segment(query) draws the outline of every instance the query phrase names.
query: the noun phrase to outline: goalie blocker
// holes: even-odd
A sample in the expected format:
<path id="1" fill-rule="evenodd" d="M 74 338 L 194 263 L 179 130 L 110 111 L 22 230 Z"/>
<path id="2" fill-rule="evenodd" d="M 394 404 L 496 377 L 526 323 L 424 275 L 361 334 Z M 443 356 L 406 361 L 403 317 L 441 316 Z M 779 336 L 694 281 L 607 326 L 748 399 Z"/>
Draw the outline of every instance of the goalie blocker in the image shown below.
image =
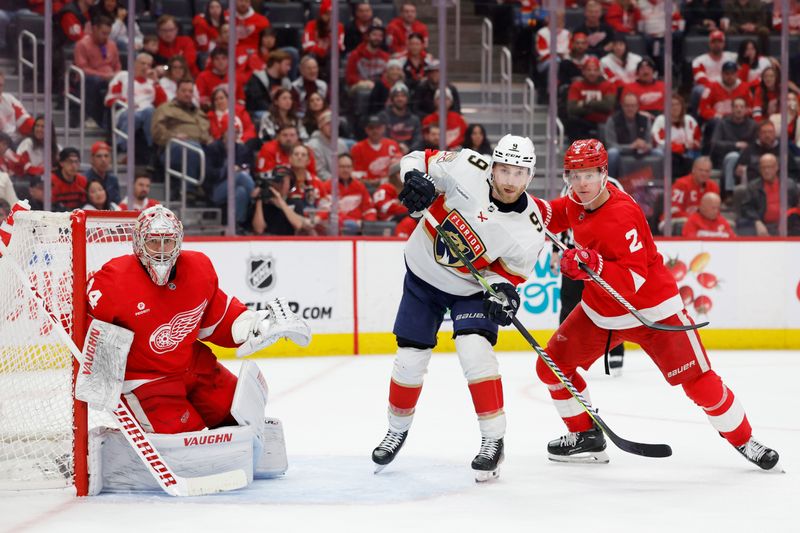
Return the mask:
<path id="1" fill-rule="evenodd" d="M 284 475 L 288 467 L 282 422 L 276 418 L 265 418 L 264 413 L 268 395 L 268 387 L 256 363 L 252 361 L 244 361 L 240 371 L 230 412 L 240 425 L 178 434 L 147 434 L 150 439 L 177 475 L 188 477 L 208 476 L 220 472 L 240 469 L 247 473 L 247 482 Z M 101 492 L 158 491 L 160 487 L 117 429 L 101 427 L 93 429 L 89 436 L 89 466 L 90 474 L 89 495 L 95 495 Z"/>

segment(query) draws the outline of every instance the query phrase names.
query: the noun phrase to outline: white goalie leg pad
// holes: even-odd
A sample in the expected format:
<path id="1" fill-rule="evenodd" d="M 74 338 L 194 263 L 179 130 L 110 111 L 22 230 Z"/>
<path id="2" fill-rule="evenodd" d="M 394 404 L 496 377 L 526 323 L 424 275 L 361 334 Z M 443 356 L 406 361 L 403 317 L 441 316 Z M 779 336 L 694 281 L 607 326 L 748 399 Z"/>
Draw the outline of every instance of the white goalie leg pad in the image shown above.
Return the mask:
<path id="1" fill-rule="evenodd" d="M 149 438 L 177 475 L 189 478 L 204 476 L 240 469 L 247 473 L 248 485 L 253 481 L 253 450 L 254 434 L 251 426 L 231 426 L 211 430 L 174 434 L 147 434 Z M 140 459 L 117 429 L 99 427 L 91 430 L 89 438 L 90 494 L 102 492 L 157 491 L 163 490 L 145 468 Z"/>
<path id="2" fill-rule="evenodd" d="M 499 377 L 499 364 L 496 355 L 490 342 L 483 336 L 476 334 L 468 334 L 466 335 L 460 335 L 455 338 L 456 351 L 465 377 L 469 382 L 492 377 Z"/>
<path id="3" fill-rule="evenodd" d="M 231 408 L 231 414 L 239 424 L 250 426 L 254 429 L 254 477 L 257 479 L 273 477 L 284 474 L 288 468 L 288 462 L 282 423 L 276 418 L 265 418 L 265 409 L 268 399 L 268 386 L 257 364 L 253 361 L 244 361 L 240 370 Z"/>
<path id="4" fill-rule="evenodd" d="M 100 410 L 113 409 L 118 405 L 122 391 L 127 358 L 133 339 L 133 332 L 124 328 L 97 319 L 93 319 L 87 332 L 83 350 L 83 361 L 77 375 L 75 386 L 75 397 L 79 400 L 89 403 L 92 408 Z"/>
<path id="5" fill-rule="evenodd" d="M 277 418 L 267 417 L 264 421 L 263 428 L 260 441 L 262 448 L 261 452 L 256 461 L 254 467 L 254 477 L 257 479 L 263 479 L 270 478 L 282 475 L 288 470 L 288 460 L 286 452 L 286 446 L 282 422 Z"/>
<path id="6" fill-rule="evenodd" d="M 257 433 L 260 433 L 264 420 L 265 409 L 268 399 L 268 386 L 257 364 L 250 359 L 242 363 L 239 373 L 231 407 L 231 415 L 241 425 L 253 426 Z"/>

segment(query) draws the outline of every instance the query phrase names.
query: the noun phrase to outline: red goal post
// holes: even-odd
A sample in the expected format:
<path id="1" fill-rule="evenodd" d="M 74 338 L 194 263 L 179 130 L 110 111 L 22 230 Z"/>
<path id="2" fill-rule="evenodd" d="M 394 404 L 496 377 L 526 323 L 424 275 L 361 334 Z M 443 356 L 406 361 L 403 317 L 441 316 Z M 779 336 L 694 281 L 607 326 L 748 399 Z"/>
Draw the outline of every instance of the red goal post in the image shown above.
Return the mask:
<path id="1" fill-rule="evenodd" d="M 74 380 L 77 368 L 70 352 L 54 331 L 35 303 L 30 300 L 5 261 L 11 260 L 21 267 L 31 283 L 44 298 L 48 309 L 59 318 L 78 346 L 83 346 L 87 315 L 85 294 L 87 277 L 111 258 L 132 253 L 132 232 L 138 212 L 77 211 L 70 213 L 54 213 L 35 211 L 17 213 L 8 252 L 9 258 L 0 258 L 0 489 L 11 490 L 74 487 L 78 496 L 88 493 L 88 433 L 94 426 L 115 426 L 110 418 L 74 399 Z"/>

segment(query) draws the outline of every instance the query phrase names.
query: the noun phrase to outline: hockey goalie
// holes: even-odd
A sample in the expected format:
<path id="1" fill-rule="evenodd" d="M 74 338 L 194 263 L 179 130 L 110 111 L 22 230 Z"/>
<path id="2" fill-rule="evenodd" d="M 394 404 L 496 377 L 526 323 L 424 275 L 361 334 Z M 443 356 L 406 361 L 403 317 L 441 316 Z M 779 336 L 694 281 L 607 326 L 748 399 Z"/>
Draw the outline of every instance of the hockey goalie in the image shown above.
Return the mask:
<path id="1" fill-rule="evenodd" d="M 237 378 L 218 361 L 203 340 L 225 347 L 236 347 L 239 358 L 249 355 L 285 337 L 301 346 L 307 346 L 311 337 L 309 325 L 290 310 L 284 298 L 272 300 L 265 311 L 252 311 L 220 289 L 214 267 L 203 253 L 181 250 L 183 233 L 182 224 L 171 211 L 159 205 L 141 212 L 133 231 L 133 253 L 110 260 L 87 281 L 88 308 L 91 318 L 83 351 L 84 365 L 76 382 L 76 397 L 96 407 L 111 406 L 122 400 L 176 473 L 186 476 L 208 475 L 232 469 L 242 469 L 249 480 L 282 475 L 288 467 L 281 423 L 276 418 L 264 418 L 269 388 L 256 363 L 245 360 Z M 118 430 L 97 427 L 90 434 L 90 493 L 121 490 L 158 490 L 158 485 Z"/>

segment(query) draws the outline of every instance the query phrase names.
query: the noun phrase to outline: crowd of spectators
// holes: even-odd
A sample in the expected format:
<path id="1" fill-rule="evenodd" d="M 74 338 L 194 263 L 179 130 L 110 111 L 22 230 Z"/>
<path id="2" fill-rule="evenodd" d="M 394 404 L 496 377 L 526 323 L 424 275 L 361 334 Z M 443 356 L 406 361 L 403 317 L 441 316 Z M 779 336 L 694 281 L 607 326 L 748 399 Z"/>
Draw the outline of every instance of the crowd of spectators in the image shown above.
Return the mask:
<path id="1" fill-rule="evenodd" d="M 718 198 L 739 235 L 777 235 L 779 211 L 764 206 L 778 206 L 778 187 L 764 173 L 763 157 L 768 154 L 767 169 L 778 163 L 780 116 L 780 66 L 775 41 L 769 37 L 781 27 L 780 3 L 757 0 L 687 0 L 673 3 L 672 25 L 665 31 L 664 0 L 568 0 L 556 15 L 556 57 L 551 57 L 551 39 L 546 1 L 524 0 L 517 3 L 517 25 L 533 35 L 534 51 L 531 72 L 539 87 L 546 86 L 550 63 L 557 62 L 559 113 L 568 140 L 590 136 L 603 139 L 609 152 L 609 173 L 635 189 L 626 179 L 658 181 L 652 168 L 661 168 L 664 155 L 672 157 L 673 201 L 673 233 L 681 234 L 681 229 L 705 201 L 705 214 L 712 215 Z M 800 70 L 789 67 L 788 103 L 790 156 L 787 163 L 789 179 L 789 208 L 797 206 L 794 192 L 800 172 L 795 156 L 800 154 L 797 104 L 800 93 Z M 671 73 L 673 94 L 665 95 L 663 54 L 665 34 L 671 37 L 673 52 Z M 800 34 L 800 3 L 791 2 L 790 33 L 794 44 Z M 664 99 L 671 97 L 670 147 L 665 147 L 666 129 Z M 800 69 L 800 51 L 792 49 L 792 64 Z M 687 181 L 698 180 L 690 195 L 684 189 Z M 720 185 L 713 191 L 703 192 L 707 181 Z M 697 227 L 697 219 L 686 230 L 691 234 Z M 708 167 L 710 177 L 697 178 Z M 494 2 L 480 2 L 486 7 L 494 7 Z M 660 226 L 656 209 L 654 226 Z M 690 197 L 690 205 L 682 205 Z"/>
<path id="2" fill-rule="evenodd" d="M 458 90 L 452 85 L 439 95 L 439 62 L 427 51 L 429 32 L 412 2 L 397 3 L 395 16 L 383 21 L 374 15 L 370 2 L 350 2 L 351 17 L 340 22 L 338 43 L 331 42 L 331 0 L 308 4 L 303 27 L 294 34 L 269 22 L 270 5 L 254 0 L 235 0 L 236 37 L 234 95 L 235 152 L 234 199 L 237 232 L 265 234 L 317 234 L 326 232 L 334 192 L 330 182 L 335 168 L 339 177 L 338 201 L 340 232 L 360 234 L 363 221 L 401 222 L 408 214 L 396 200 L 401 181 L 390 180 L 391 170 L 406 152 L 437 146 L 440 128 L 439 99 L 444 98 L 448 111 L 442 121 L 448 148 L 455 149 L 467 144 L 487 154 L 491 149 L 482 125 L 470 130 L 461 114 Z M 108 141 L 92 145 L 88 171 L 77 148 L 59 146 L 54 133 L 52 173 L 44 169 L 42 117 L 31 117 L 19 100 L 3 92 L 0 72 L 0 171 L 0 193 L 13 202 L 15 190 L 30 198 L 50 173 L 53 184 L 52 204 L 54 210 L 141 208 L 149 204 L 149 181 L 164 182 L 168 165 L 203 183 L 189 187 L 189 204 L 224 207 L 227 201 L 228 56 L 231 15 L 222 1 L 195 2 L 191 19 L 176 13 L 160 13 L 161 2 L 145 1 L 136 16 L 135 41 L 128 42 L 127 11 L 117 0 L 76 0 L 54 3 L 56 41 L 75 50 L 72 63 L 84 72 L 86 83 L 86 117 L 71 117 L 108 131 Z M 111 128 L 128 131 L 128 79 L 133 76 L 137 169 L 147 166 L 149 173 L 137 172 L 132 201 L 120 197 L 119 179 L 111 173 Z M 337 150 L 331 147 L 330 60 L 332 47 L 338 45 L 343 73 Z M 64 47 L 55 56 L 57 76 L 66 70 Z M 116 148 L 125 162 L 126 140 L 118 136 Z M 181 156 L 186 145 L 204 152 L 187 151 L 185 168 Z M 0 19 L 0 33 L 5 29 L 3 22 L 14 15 L 5 12 Z M 125 53 L 131 60 L 133 73 L 126 70 Z M 409 231 L 406 223 L 395 232 Z M 75 92 L 74 85 L 62 89 Z"/>
<path id="3" fill-rule="evenodd" d="M 181 164 L 181 144 L 204 152 L 205 169 L 196 153 L 188 151 L 186 175 L 205 178 L 200 187 L 190 187 L 190 205 L 225 206 L 229 179 L 233 179 L 238 232 L 323 233 L 333 197 L 330 182 L 334 169 L 340 172 L 340 190 L 355 192 L 338 195 L 340 212 L 362 214 L 340 217 L 341 231 L 357 233 L 364 229 L 355 220 L 373 221 L 370 205 L 379 190 L 384 197 L 392 168 L 407 151 L 438 147 L 441 128 L 448 148 L 469 147 L 486 154 L 492 150 L 484 128 L 464 121 L 458 89 L 451 84 L 439 94 L 439 62 L 428 52 L 429 30 L 419 19 L 414 2 L 397 2 L 393 16 L 380 20 L 368 2 L 350 2 L 350 16 L 340 21 L 338 42 L 331 42 L 331 1 L 304 2 L 306 17 L 296 30 L 269 22 L 270 4 L 255 0 L 235 0 L 234 96 L 228 94 L 228 48 L 231 18 L 226 2 L 194 0 L 191 15 L 159 13 L 161 2 L 144 0 L 132 45 L 128 40 L 125 9 L 114 0 L 55 2 L 55 91 L 65 66 L 65 48 L 75 47 L 73 63 L 85 72 L 87 86 L 86 117 L 76 117 L 106 130 L 127 128 L 127 81 L 133 75 L 137 164 L 149 165 L 151 180 L 163 183 L 168 157 L 174 170 Z M 557 62 L 559 111 L 568 139 L 590 136 L 601 138 L 608 148 L 610 174 L 621 179 L 653 169 L 665 155 L 672 158 L 677 229 L 689 222 L 709 193 L 717 195 L 739 234 L 775 234 L 776 191 L 762 157 L 778 154 L 780 71 L 771 36 L 782 24 L 778 8 L 761 0 L 686 0 L 674 3 L 671 28 L 665 28 L 664 0 L 567 0 L 557 14 L 556 56 L 551 57 L 548 18 L 543 2 L 481 0 L 475 8 L 516 6 L 516 26 L 531 33 L 531 73 L 543 87 L 551 62 Z M 3 92 L 0 75 L 0 170 L 14 187 L 28 195 L 51 170 L 43 168 L 43 117 L 31 117 L 16 97 Z M 126 206 L 107 179 L 92 146 L 92 172 L 85 172 L 86 184 L 100 180 L 104 189 L 71 198 L 85 175 L 71 172 L 75 156 L 70 147 L 61 147 L 53 135 L 53 204 L 66 210 L 77 204 Z M 797 101 L 800 90 L 800 52 L 790 61 L 789 136 L 792 155 L 786 163 L 792 180 L 799 178 L 795 155 L 800 156 Z M 339 48 L 341 61 L 338 146 L 331 149 L 330 60 L 333 45 Z M 706 166 L 712 167 L 705 182 L 720 183 L 716 191 L 692 190 L 690 205 L 678 206 L 679 182 L 696 180 Z M 235 176 L 227 175 L 228 101 L 234 98 Z M 672 95 L 665 94 L 663 64 L 665 37 L 673 44 Z M 794 39 L 800 32 L 800 7 L 792 2 L 788 28 Z M 665 147 L 666 121 L 662 113 L 666 98 L 671 102 L 670 147 Z M 281 200 L 299 216 L 275 225 L 273 218 L 283 211 Z M 378 209 L 374 221 L 400 221 L 403 216 Z M 0 37 L 13 13 L 0 13 Z M 41 12 L 41 1 L 31 0 L 29 12 Z M 132 73 L 125 71 L 124 53 L 131 58 Z M 445 100 L 446 117 L 439 117 L 439 100 Z M 796 209 L 792 182 L 789 208 Z M 761 224 L 747 221 L 760 212 Z M 371 195 L 364 195 L 354 183 L 362 184 Z M 713 213 L 713 197 L 704 212 Z M 129 205 L 144 205 L 139 197 Z"/>

